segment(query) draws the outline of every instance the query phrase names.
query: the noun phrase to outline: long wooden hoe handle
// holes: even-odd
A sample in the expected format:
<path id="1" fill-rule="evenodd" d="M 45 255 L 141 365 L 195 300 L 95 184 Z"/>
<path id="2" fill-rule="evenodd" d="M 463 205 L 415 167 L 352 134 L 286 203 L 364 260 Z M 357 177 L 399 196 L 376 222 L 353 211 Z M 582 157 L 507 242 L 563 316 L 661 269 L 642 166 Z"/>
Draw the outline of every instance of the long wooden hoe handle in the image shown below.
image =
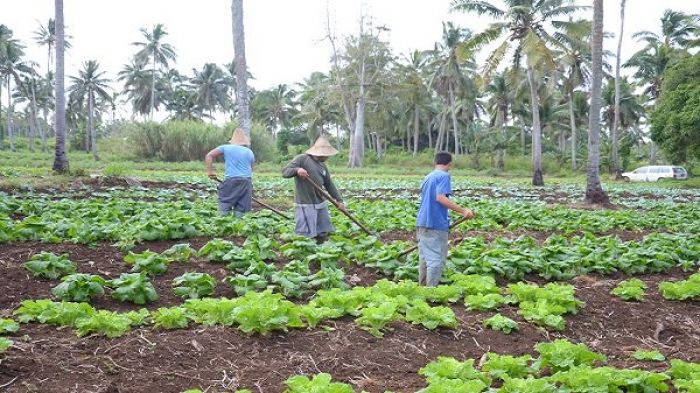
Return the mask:
<path id="1" fill-rule="evenodd" d="M 419 245 L 415 245 L 404 251 L 397 256 L 397 260 L 411 253 L 417 249 Z M 468 218 L 464 217 L 462 217 L 450 225 L 449 229 L 452 229 L 456 227 L 464 222 L 468 220 Z"/>
<path id="2" fill-rule="evenodd" d="M 333 199 L 328 193 L 309 177 L 305 177 L 306 180 L 310 182 L 323 197 L 330 202 L 337 208 L 353 222 L 357 225 L 366 233 L 371 236 L 376 236 L 368 229 L 355 218 L 345 209 L 341 209 L 338 202 Z"/>
<path id="3" fill-rule="evenodd" d="M 280 211 L 254 197 L 251 197 L 252 201 L 273 212 L 282 217 L 286 219 L 291 220 L 291 218 Z M 219 183 L 223 182 L 218 178 L 212 178 Z"/>

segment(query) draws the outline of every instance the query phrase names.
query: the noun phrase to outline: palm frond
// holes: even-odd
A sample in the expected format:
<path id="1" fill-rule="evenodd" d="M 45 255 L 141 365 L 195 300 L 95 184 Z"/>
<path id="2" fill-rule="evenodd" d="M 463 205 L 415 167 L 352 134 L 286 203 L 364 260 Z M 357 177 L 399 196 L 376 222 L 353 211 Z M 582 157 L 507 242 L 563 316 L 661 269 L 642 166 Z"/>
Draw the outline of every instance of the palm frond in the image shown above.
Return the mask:
<path id="1" fill-rule="evenodd" d="M 450 7 L 451 11 L 473 12 L 479 15 L 486 15 L 490 16 L 494 18 L 500 18 L 504 16 L 505 12 L 499 8 L 492 4 L 487 1 L 473 0 L 453 0 Z"/>

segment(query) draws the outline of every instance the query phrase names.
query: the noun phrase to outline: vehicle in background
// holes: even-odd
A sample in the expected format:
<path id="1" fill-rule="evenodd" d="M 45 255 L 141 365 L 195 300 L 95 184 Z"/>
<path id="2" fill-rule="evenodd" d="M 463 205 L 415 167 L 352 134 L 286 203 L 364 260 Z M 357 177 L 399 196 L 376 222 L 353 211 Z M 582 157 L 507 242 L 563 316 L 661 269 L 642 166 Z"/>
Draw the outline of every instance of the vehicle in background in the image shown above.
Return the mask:
<path id="1" fill-rule="evenodd" d="M 622 176 L 625 181 L 652 182 L 658 181 L 662 179 L 667 179 L 686 180 L 688 177 L 687 171 L 683 167 L 666 165 L 660 166 L 647 166 L 641 167 L 631 172 L 622 173 Z"/>

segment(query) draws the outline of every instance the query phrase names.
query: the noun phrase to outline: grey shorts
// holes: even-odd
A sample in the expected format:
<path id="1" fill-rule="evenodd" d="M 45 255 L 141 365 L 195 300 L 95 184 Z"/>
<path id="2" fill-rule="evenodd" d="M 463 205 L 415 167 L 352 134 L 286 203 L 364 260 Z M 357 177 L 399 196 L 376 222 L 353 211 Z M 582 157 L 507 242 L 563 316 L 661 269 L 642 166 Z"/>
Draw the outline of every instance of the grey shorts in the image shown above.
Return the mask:
<path id="1" fill-rule="evenodd" d="M 419 257 L 419 281 L 420 285 L 435 286 L 439 284 L 442 277 L 442 272 L 447 259 L 449 232 L 441 230 L 430 229 L 422 227 L 418 227 L 417 234 Z"/>
<path id="2" fill-rule="evenodd" d="M 319 236 L 326 236 L 334 230 L 330 217 L 327 205 L 327 203 L 317 205 L 309 204 L 297 204 L 295 207 L 295 219 L 296 223 L 295 228 L 295 232 L 300 235 L 312 238 L 315 238 Z"/>
<path id="3" fill-rule="evenodd" d="M 227 214 L 232 210 L 238 213 L 242 213 L 250 211 L 252 208 L 252 181 L 250 178 L 235 177 L 231 178 L 226 178 L 218 187 L 218 195 L 219 211 L 223 214 Z"/>

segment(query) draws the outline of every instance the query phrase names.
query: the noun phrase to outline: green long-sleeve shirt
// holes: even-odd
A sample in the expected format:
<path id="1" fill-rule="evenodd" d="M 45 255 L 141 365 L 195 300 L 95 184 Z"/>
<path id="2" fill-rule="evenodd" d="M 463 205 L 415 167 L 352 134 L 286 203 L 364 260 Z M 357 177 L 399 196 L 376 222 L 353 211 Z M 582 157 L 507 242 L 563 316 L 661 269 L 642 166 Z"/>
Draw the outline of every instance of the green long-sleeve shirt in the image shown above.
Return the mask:
<path id="1" fill-rule="evenodd" d="M 282 174 L 284 178 L 289 178 L 294 177 L 295 181 L 295 203 L 300 204 L 318 204 L 324 202 L 324 199 L 318 191 L 308 181 L 297 176 L 297 170 L 301 168 L 305 169 L 308 173 L 311 179 L 317 184 L 325 188 L 331 196 L 338 201 L 343 201 L 331 178 L 330 173 L 325 163 L 318 161 L 308 154 L 302 154 L 297 156 L 283 169 Z"/>

